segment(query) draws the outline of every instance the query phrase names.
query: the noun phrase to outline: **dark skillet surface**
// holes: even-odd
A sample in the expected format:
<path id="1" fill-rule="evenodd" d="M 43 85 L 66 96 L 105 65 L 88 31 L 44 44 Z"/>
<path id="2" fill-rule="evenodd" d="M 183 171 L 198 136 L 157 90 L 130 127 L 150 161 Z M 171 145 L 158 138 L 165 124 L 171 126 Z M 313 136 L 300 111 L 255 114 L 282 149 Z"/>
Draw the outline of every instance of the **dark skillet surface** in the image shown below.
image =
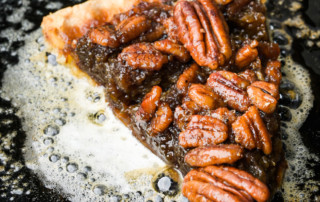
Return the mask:
<path id="1" fill-rule="evenodd" d="M 4 100 L 0 98 L 0 132 L 2 135 L 0 141 L 0 152 L 10 158 L 6 161 L 0 157 L 0 175 L 0 201 L 10 201 L 10 199 L 16 201 L 69 201 L 66 196 L 62 197 L 58 190 L 51 190 L 43 186 L 40 180 L 29 169 L 25 167 L 21 149 L 26 135 L 22 129 L 21 121 L 15 114 L 16 110 L 9 101 Z M 0 31 L 10 28 L 23 31 L 22 39 L 9 44 L 8 39 L 4 37 L 0 37 L 0 77 L 2 80 L 4 71 L 19 62 L 19 57 L 14 53 L 25 44 L 23 37 L 39 28 L 43 16 L 56 10 L 44 8 L 49 2 L 60 3 L 63 8 L 83 1 L 77 0 L 50 0 L 31 0 L 28 6 L 23 5 L 22 1 L 18 0 L 0 0 Z M 313 94 L 315 98 L 313 106 L 306 121 L 301 128 L 300 131 L 304 143 L 310 151 L 320 157 L 320 47 L 314 46 L 311 48 L 307 47 L 307 40 L 294 38 L 291 51 L 282 51 L 282 55 L 292 54 L 294 60 L 309 70 L 311 77 Z M 297 12 L 302 12 L 303 19 L 308 26 L 312 28 L 320 28 L 320 5 L 318 0 L 305 0 L 303 4 L 303 8 Z M 268 10 L 275 14 L 271 18 L 282 21 L 291 16 L 298 14 L 289 12 L 287 7 L 292 1 L 286 0 L 282 6 L 276 5 L 275 0 L 268 3 Z M 24 28 L 20 22 L 8 22 L 7 17 L 23 6 L 27 7 L 23 17 L 33 23 L 32 27 Z M 314 180 L 320 184 L 320 165 L 309 158 L 307 166 L 315 171 L 315 175 Z M 16 180 L 18 187 L 24 187 L 22 193 L 18 194 L 13 192 L 14 184 L 4 185 L 1 177 L 8 177 L 12 182 Z M 13 144 L 8 148 L 4 148 L 2 143 L 5 137 L 12 132 L 18 133 L 13 139 Z M 22 164 L 21 170 L 12 172 L 12 165 L 18 162 Z M 286 40 L 279 36 L 274 39 L 280 44 L 285 44 Z M 313 193 L 312 201 L 320 198 L 320 191 Z M 272 201 L 283 201 L 280 191 Z M 288 27 L 286 31 L 291 35 L 295 34 L 297 30 Z M 3 120 L 11 120 L 6 125 Z M 304 185 L 300 184 L 301 189 L 304 189 Z"/>

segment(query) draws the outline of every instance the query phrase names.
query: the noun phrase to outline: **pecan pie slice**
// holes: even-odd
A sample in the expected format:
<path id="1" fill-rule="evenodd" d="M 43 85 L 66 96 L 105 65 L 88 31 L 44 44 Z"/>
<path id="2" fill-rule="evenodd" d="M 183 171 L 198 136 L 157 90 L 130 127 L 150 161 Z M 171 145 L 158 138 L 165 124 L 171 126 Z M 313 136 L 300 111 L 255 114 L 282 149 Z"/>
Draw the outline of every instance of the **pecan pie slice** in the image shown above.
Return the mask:
<path id="1" fill-rule="evenodd" d="M 277 111 L 278 90 L 281 79 L 281 64 L 277 60 L 279 49 L 277 45 L 269 41 L 265 20 L 265 6 L 258 0 L 177 0 L 158 1 L 120 0 L 115 1 L 93 0 L 71 8 L 67 8 L 45 17 L 42 24 L 44 36 L 51 47 L 65 56 L 65 62 L 76 68 L 77 72 L 86 75 L 97 84 L 105 87 L 106 97 L 114 113 L 144 145 L 170 165 L 177 168 L 186 176 L 184 182 L 182 193 L 191 201 L 223 200 L 230 201 L 266 201 L 281 184 L 281 178 L 286 166 L 279 131 L 279 117 Z"/>

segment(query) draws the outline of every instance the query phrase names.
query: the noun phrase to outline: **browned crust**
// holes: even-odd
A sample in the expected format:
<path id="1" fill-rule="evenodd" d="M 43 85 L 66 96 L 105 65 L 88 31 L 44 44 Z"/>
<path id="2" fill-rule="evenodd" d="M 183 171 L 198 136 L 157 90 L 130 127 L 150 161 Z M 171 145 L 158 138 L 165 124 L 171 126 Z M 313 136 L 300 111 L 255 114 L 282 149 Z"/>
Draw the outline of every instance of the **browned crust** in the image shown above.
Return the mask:
<path id="1" fill-rule="evenodd" d="M 96 26 L 100 25 L 111 20 L 114 15 L 128 10 L 143 0 L 141 0 L 90 0 L 84 3 L 62 9 L 43 18 L 42 25 L 41 23 L 42 31 L 46 41 L 53 50 L 57 50 L 61 53 L 75 39 L 77 39 L 86 34 L 89 29 Z M 158 0 L 144 0 L 150 2 L 155 2 Z"/>

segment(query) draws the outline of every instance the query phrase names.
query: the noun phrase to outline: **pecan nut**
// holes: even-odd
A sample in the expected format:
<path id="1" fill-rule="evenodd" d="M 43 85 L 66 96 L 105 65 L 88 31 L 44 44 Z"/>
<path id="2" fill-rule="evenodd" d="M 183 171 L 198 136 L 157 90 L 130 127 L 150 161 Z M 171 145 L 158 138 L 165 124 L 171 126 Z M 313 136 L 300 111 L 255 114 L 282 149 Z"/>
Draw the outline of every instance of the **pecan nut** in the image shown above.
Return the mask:
<path id="1" fill-rule="evenodd" d="M 209 187 L 213 188 L 213 190 L 217 192 L 215 195 L 217 197 L 222 197 L 226 197 L 225 200 L 219 200 L 222 201 L 243 201 L 241 202 L 249 201 L 253 201 L 252 197 L 245 191 L 243 190 L 239 190 L 225 183 L 217 178 L 202 170 L 198 169 L 193 169 L 195 170 L 191 170 L 185 177 L 184 179 L 183 190 L 183 194 L 191 201 L 195 201 L 189 196 L 193 196 L 193 197 L 197 196 L 199 192 L 198 192 L 194 189 L 190 187 L 189 182 L 203 182 L 201 183 L 212 185 Z M 191 194 L 190 192 L 193 192 L 196 191 L 196 193 Z M 224 193 L 222 194 L 224 195 L 220 196 L 220 193 Z M 203 198 L 206 199 L 206 197 Z"/>
<path id="2" fill-rule="evenodd" d="M 194 80 L 197 74 L 196 74 L 199 68 L 199 66 L 195 63 L 193 63 L 190 67 L 185 70 L 184 71 L 179 77 L 178 81 L 177 82 L 177 89 L 181 91 L 181 92 L 185 92 L 188 88 L 190 83 Z"/>
<path id="3" fill-rule="evenodd" d="M 185 63 L 189 61 L 190 60 L 190 56 L 187 50 L 182 46 L 171 41 L 167 39 L 163 39 L 165 40 L 157 41 L 154 43 L 154 47 L 158 50 L 164 53 L 173 55 L 176 58 L 181 62 Z"/>
<path id="4" fill-rule="evenodd" d="M 226 125 L 220 120 L 209 116 L 194 115 L 191 117 L 191 121 L 187 124 L 187 129 L 179 134 L 179 143 L 182 147 L 186 148 L 202 146 L 213 144 L 218 144 L 224 142 L 228 137 L 228 129 Z"/>
<path id="5" fill-rule="evenodd" d="M 236 54 L 235 61 L 235 65 L 240 68 L 246 67 L 247 66 L 252 62 L 258 57 L 258 51 L 256 47 L 257 47 L 259 43 L 257 40 L 253 40 L 248 44 L 245 45 L 238 50 Z"/>
<path id="6" fill-rule="evenodd" d="M 278 61 L 269 61 L 266 66 L 265 72 L 266 76 L 266 81 L 273 83 L 277 85 L 279 85 L 281 81 L 282 77 L 281 70 L 281 63 Z"/>
<path id="7" fill-rule="evenodd" d="M 251 83 L 255 82 L 257 79 L 256 73 L 252 70 L 248 69 L 247 68 L 244 72 L 240 72 L 238 75 Z"/>
<path id="8" fill-rule="evenodd" d="M 156 70 L 160 70 L 163 65 L 164 64 L 168 62 L 168 58 L 157 50 L 150 44 L 146 43 L 137 43 L 124 48 L 122 51 L 118 56 L 119 61 L 125 61 L 127 62 L 125 63 L 134 69 L 151 70 L 149 71 Z"/>
<path id="9" fill-rule="evenodd" d="M 179 39 L 190 53 L 194 60 L 201 66 L 207 66 L 212 69 L 216 69 L 218 65 L 222 65 L 231 57 L 232 53 L 227 24 L 217 6 L 213 1 L 209 0 L 188 1 L 182 0 L 175 5 L 174 12 L 174 21 L 178 28 L 177 30 Z"/>
<path id="10" fill-rule="evenodd" d="M 240 144 L 246 148 L 250 150 L 255 148 L 262 149 L 263 152 L 268 155 L 272 152 L 272 144 L 270 135 L 260 115 L 259 111 L 256 106 L 251 106 L 247 112 L 241 116 L 237 118 L 237 120 L 232 124 L 232 128 L 233 132 L 235 135 L 235 141 Z"/>
<path id="11" fill-rule="evenodd" d="M 111 48 L 117 48 L 120 44 L 119 40 L 117 38 L 115 31 L 112 29 L 107 25 L 103 26 L 92 29 L 88 32 L 88 36 L 91 40 L 94 43 L 98 44 L 102 46 L 107 46 Z"/>
<path id="12" fill-rule="evenodd" d="M 219 96 L 212 91 L 209 87 L 201 84 L 192 84 L 189 89 L 188 92 L 188 94 L 192 101 L 193 101 L 199 105 L 200 106 L 206 109 L 213 109 L 219 105 Z"/>
<path id="13" fill-rule="evenodd" d="M 171 123 L 173 119 L 173 114 L 169 104 L 165 103 L 164 103 L 159 106 L 154 118 L 151 121 L 151 126 L 152 134 L 155 134 L 163 132 L 164 130 L 168 128 Z"/>
<path id="14" fill-rule="evenodd" d="M 234 73 L 226 71 L 217 71 L 219 72 L 212 73 L 209 77 L 207 83 L 208 86 L 211 87 L 213 91 L 219 95 L 227 102 L 228 106 L 229 106 L 239 111 L 246 111 L 250 105 L 250 102 L 246 92 L 245 91 L 246 86 L 250 83 L 244 79 L 240 77 Z"/>
<path id="15" fill-rule="evenodd" d="M 137 119 L 140 120 L 146 120 L 146 121 L 150 120 L 156 111 L 157 107 L 159 104 L 162 91 L 161 87 L 157 86 L 154 86 L 149 93 L 146 94 L 136 114 Z"/>
<path id="16" fill-rule="evenodd" d="M 190 201 L 193 201 L 200 196 L 205 197 L 203 198 L 215 201 L 253 201 L 253 199 L 257 201 L 267 201 L 270 195 L 269 191 L 266 185 L 258 179 L 254 177 L 250 174 L 244 171 L 240 170 L 236 168 L 225 166 L 208 166 L 203 168 L 191 171 L 185 176 L 184 181 L 182 192 Z"/>
<path id="17" fill-rule="evenodd" d="M 229 125 L 233 123 L 237 118 L 236 113 L 235 115 L 235 110 L 229 110 L 225 107 L 220 107 L 222 108 L 219 108 L 211 112 L 210 115 L 211 117 L 216 118 L 222 121 L 226 124 Z"/>
<path id="18" fill-rule="evenodd" d="M 229 144 L 231 145 L 212 145 L 204 147 L 199 147 L 191 150 L 186 154 L 185 158 L 185 162 L 192 166 L 202 167 L 211 165 L 229 163 L 227 164 L 231 164 L 243 157 L 243 150 L 241 146 L 233 144 Z"/>
<path id="19" fill-rule="evenodd" d="M 189 123 L 191 119 L 191 116 L 199 112 L 201 109 L 195 102 L 191 101 L 186 101 L 180 106 L 176 107 L 174 114 L 174 122 L 177 127 L 182 131 L 186 129 L 187 123 Z"/>
<path id="20" fill-rule="evenodd" d="M 118 24 L 116 28 L 117 32 L 117 37 L 121 43 L 127 43 L 134 39 L 138 37 L 143 33 L 150 29 L 151 25 L 151 21 L 144 16 L 143 15 L 141 16 L 134 16 L 127 18 L 129 19 L 124 20 L 119 24 Z"/>
<path id="21" fill-rule="evenodd" d="M 261 81 L 257 81 L 253 83 L 247 88 L 247 92 L 250 99 L 253 104 L 257 106 L 260 110 L 266 113 L 271 113 L 275 111 L 277 104 L 277 100 L 279 99 L 279 95 L 278 88 L 275 84 Z"/>

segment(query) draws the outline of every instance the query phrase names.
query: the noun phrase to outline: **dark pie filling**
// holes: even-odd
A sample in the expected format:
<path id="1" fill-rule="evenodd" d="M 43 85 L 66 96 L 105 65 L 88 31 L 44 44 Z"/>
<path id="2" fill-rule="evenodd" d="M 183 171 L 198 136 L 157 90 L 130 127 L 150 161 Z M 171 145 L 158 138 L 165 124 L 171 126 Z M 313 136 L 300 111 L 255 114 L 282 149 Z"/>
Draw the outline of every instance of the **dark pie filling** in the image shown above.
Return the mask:
<path id="1" fill-rule="evenodd" d="M 124 48 L 137 43 L 152 43 L 163 39 L 172 38 L 164 27 L 163 22 L 174 14 L 171 6 L 175 4 L 170 1 L 163 4 L 157 4 L 141 3 L 131 10 L 114 17 L 113 21 L 104 25 L 114 30 L 123 21 L 133 16 L 145 16 L 148 24 L 146 31 L 136 35 L 132 31 L 126 39 L 116 35 L 121 44 L 113 47 L 101 45 L 94 43 L 88 34 L 78 40 L 76 46 L 72 51 L 80 69 L 85 72 L 100 85 L 104 86 L 107 99 L 116 116 L 122 121 L 145 146 L 170 165 L 177 168 L 185 175 L 192 168 L 184 160 L 185 155 L 191 149 L 185 149 L 179 145 L 179 135 L 181 130 L 177 125 L 176 120 L 172 122 L 167 129 L 155 135 L 150 130 L 151 121 L 138 120 L 136 114 L 145 95 L 155 86 L 160 86 L 162 90 L 160 101 L 169 105 L 174 114 L 176 108 L 189 99 L 184 91 L 178 90 L 176 85 L 180 75 L 193 63 L 193 59 L 186 63 L 181 62 L 172 55 L 168 55 L 168 63 L 163 64 L 160 70 L 150 70 L 135 68 L 129 65 L 118 56 Z M 225 18 L 229 28 L 232 51 L 232 56 L 224 65 L 220 65 L 215 71 L 207 67 L 200 67 L 192 83 L 199 84 L 206 84 L 209 75 L 216 71 L 225 70 L 241 74 L 247 69 L 251 70 L 262 78 L 267 79 L 265 68 L 268 61 L 276 59 L 279 53 L 276 45 L 269 42 L 268 33 L 266 27 L 265 6 L 258 0 L 254 1 L 248 0 L 235 0 L 233 3 L 219 7 Z M 281 184 L 282 178 L 286 165 L 279 130 L 279 118 L 277 109 L 272 113 L 266 114 L 260 110 L 260 114 L 267 129 L 271 135 L 272 145 L 272 153 L 268 155 L 257 149 L 245 149 L 243 157 L 231 166 L 248 172 L 266 184 L 272 194 Z M 244 68 L 239 68 L 234 65 L 237 50 L 254 39 L 259 40 L 258 50 L 259 54 L 258 61 L 253 61 Z M 223 144 L 236 144 L 235 137 L 231 125 L 228 125 L 228 138 Z M 207 115 L 210 110 L 201 108 L 196 114 Z M 237 111 L 235 115 L 240 116 L 244 113 Z"/>

